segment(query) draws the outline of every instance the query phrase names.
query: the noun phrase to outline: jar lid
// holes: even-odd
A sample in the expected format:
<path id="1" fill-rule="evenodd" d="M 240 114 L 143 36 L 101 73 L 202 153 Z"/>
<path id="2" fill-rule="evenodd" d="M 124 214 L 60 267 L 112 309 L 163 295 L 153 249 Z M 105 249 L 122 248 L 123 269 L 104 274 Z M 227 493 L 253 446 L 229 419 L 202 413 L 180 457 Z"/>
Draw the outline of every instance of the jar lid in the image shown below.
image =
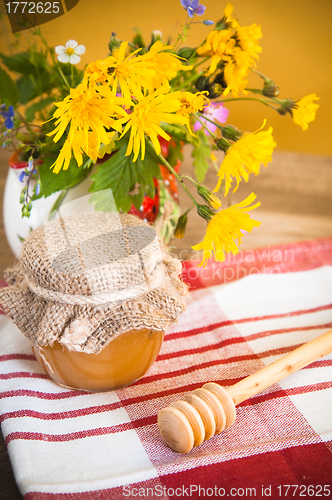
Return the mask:
<path id="1" fill-rule="evenodd" d="M 161 278 L 162 253 L 159 239 L 154 229 L 136 216 L 126 214 L 93 212 L 82 214 L 73 214 L 47 223 L 30 234 L 23 246 L 21 256 L 22 267 L 32 286 L 39 287 L 48 290 L 68 295 L 82 295 L 87 296 L 107 294 L 109 302 L 133 298 L 145 289 L 155 288 Z"/>

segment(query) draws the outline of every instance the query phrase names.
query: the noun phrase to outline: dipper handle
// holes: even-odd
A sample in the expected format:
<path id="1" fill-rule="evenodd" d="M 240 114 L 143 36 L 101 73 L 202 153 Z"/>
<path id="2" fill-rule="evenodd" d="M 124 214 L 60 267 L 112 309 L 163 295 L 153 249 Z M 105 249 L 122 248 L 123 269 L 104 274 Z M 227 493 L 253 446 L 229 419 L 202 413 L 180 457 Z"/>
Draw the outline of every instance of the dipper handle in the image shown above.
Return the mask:
<path id="1" fill-rule="evenodd" d="M 225 389 L 218 384 L 211 382 L 185 396 L 179 401 L 171 403 L 169 407 L 162 409 L 158 415 L 158 425 L 163 438 L 170 448 L 181 453 L 187 453 L 195 446 L 233 424 L 236 416 L 235 405 L 239 404 L 281 380 L 291 374 L 332 352 L 332 329 L 326 333 L 294 350 L 276 361 L 242 380 L 231 387 Z"/>
<path id="2" fill-rule="evenodd" d="M 332 352 L 332 329 L 330 331 L 303 345 L 274 362 L 255 373 L 247 377 L 226 390 L 228 392 L 236 405 L 253 396 L 297 371 L 326 355 Z"/>

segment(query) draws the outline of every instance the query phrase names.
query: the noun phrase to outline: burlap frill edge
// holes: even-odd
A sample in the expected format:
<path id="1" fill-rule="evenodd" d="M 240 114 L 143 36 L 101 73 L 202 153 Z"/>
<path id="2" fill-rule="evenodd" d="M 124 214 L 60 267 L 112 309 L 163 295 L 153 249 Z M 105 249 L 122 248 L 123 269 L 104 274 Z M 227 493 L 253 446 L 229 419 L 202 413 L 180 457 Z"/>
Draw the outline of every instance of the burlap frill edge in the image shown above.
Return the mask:
<path id="1" fill-rule="evenodd" d="M 160 331 L 165 331 L 171 324 L 175 323 L 186 307 L 186 302 L 185 298 L 188 293 L 188 287 L 179 277 L 181 270 L 181 262 L 164 253 L 163 261 L 167 271 L 167 275 L 160 286 L 139 297 L 119 303 L 113 303 L 103 306 L 66 304 L 44 299 L 30 290 L 20 263 L 12 268 L 7 269 L 4 276 L 9 286 L 0 290 L 0 302 L 5 313 L 9 316 L 25 337 L 29 339 L 32 345 L 42 347 L 51 346 L 57 341 L 72 351 L 98 354 L 112 339 L 132 329 L 148 329 Z"/>

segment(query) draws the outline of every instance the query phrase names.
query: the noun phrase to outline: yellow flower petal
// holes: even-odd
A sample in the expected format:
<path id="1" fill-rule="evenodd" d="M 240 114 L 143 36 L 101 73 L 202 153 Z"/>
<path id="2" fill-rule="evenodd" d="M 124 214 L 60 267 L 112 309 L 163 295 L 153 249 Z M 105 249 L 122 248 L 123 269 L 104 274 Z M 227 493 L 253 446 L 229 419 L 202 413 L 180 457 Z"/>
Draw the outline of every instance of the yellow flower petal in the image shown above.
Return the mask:
<path id="1" fill-rule="evenodd" d="M 219 179 L 216 187 L 213 192 L 217 192 L 223 180 L 225 180 L 225 195 L 226 197 L 232 183 L 234 177 L 237 183 L 234 192 L 235 192 L 242 178 L 247 182 L 250 173 L 259 174 L 261 163 L 266 167 L 268 163 L 272 161 L 273 148 L 277 145 L 272 136 L 272 126 L 266 131 L 259 130 L 253 133 L 243 135 L 238 141 L 234 143 L 226 153 L 223 161 L 220 167 L 218 174 Z"/>
<path id="2" fill-rule="evenodd" d="M 83 83 L 75 89 L 71 89 L 70 94 L 61 102 L 57 104 L 57 109 L 53 116 L 56 120 L 54 130 L 47 135 L 51 136 L 54 135 L 54 142 L 58 141 L 69 127 L 68 136 L 65 145 L 62 149 L 58 159 L 54 165 L 54 171 L 58 172 L 64 164 L 64 169 L 68 168 L 72 152 L 76 158 L 80 159 L 83 152 L 89 156 L 93 161 L 96 161 L 101 143 L 106 144 L 110 142 L 107 130 L 105 129 L 112 128 L 122 133 L 122 123 L 127 120 L 127 114 L 121 106 L 123 99 L 118 97 L 113 97 L 110 91 L 106 92 L 101 88 L 98 91 L 94 88 L 89 88 Z M 67 158 L 63 157 L 66 152 Z"/>
<path id="3" fill-rule="evenodd" d="M 127 122 L 121 137 L 130 130 L 130 135 L 126 155 L 134 154 L 133 161 L 136 161 L 140 152 L 142 161 L 144 159 L 145 151 L 145 135 L 150 138 L 158 155 L 161 151 L 158 139 L 159 134 L 169 141 L 169 136 L 164 132 L 160 126 L 162 122 L 169 123 L 178 123 L 189 126 L 189 118 L 176 113 L 181 107 L 181 103 L 178 97 L 182 92 L 169 92 L 168 85 L 158 89 L 152 94 L 144 96 L 145 95 L 135 96 L 138 104 L 134 104 L 132 111 L 127 117 Z"/>
<path id="4" fill-rule="evenodd" d="M 200 266 L 205 265 L 214 253 L 216 261 L 225 261 L 225 253 L 231 253 L 235 254 L 239 252 L 237 245 L 241 244 L 242 231 L 251 232 L 252 228 L 260 226 L 260 222 L 250 218 L 250 216 L 247 212 L 261 205 L 258 201 L 255 205 L 249 206 L 256 198 L 256 195 L 253 193 L 241 202 L 237 204 L 220 211 L 213 216 L 208 224 L 205 236 L 202 242 L 191 247 L 195 250 L 203 250 L 203 257 Z M 238 240 L 237 244 L 234 240 Z"/>
<path id="5" fill-rule="evenodd" d="M 210 102 L 206 96 L 208 94 L 207 90 L 202 92 L 197 92 L 194 94 L 190 92 L 182 92 L 178 94 L 181 103 L 181 107 L 178 113 L 184 116 L 188 116 L 199 111 L 203 111 L 207 107 L 209 106 Z"/>
<path id="6" fill-rule="evenodd" d="M 304 131 L 308 129 L 308 122 L 314 121 L 319 105 L 314 103 L 313 101 L 320 99 L 318 98 L 315 93 L 307 96 L 296 102 L 292 111 L 293 119 L 294 123 L 298 124 L 302 129 Z"/>

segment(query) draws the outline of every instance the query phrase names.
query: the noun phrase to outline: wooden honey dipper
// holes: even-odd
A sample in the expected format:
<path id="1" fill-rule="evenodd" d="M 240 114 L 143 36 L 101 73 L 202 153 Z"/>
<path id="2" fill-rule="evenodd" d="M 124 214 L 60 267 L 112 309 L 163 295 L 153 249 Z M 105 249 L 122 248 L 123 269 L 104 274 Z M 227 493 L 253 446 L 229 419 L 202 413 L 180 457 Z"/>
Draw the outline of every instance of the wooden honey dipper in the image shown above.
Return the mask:
<path id="1" fill-rule="evenodd" d="M 170 448 L 179 453 L 186 453 L 214 435 L 229 427 L 236 421 L 236 405 L 255 395 L 293 373 L 332 352 L 332 329 L 317 338 L 305 344 L 255 373 L 245 378 L 231 387 L 225 389 L 217 383 L 209 382 L 161 410 L 158 415 L 158 424 L 160 432 L 164 440 Z"/>

